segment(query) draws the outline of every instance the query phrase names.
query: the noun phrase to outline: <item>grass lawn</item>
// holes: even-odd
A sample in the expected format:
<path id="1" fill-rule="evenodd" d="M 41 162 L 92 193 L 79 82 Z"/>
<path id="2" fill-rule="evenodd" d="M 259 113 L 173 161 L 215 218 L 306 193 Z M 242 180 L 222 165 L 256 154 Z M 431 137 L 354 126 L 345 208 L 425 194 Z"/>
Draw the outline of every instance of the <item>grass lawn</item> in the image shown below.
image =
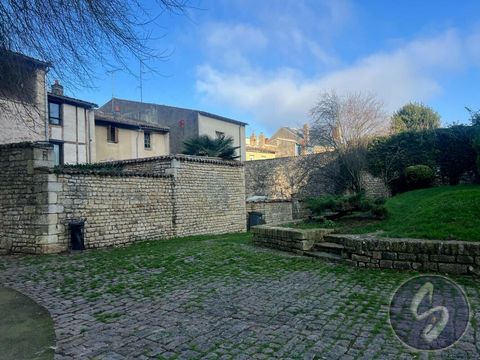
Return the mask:
<path id="1" fill-rule="evenodd" d="M 382 221 L 369 218 L 362 219 L 357 216 L 347 216 L 325 226 L 323 223 L 311 222 L 292 224 L 286 224 L 285 226 L 302 229 L 312 229 L 322 227 L 333 227 L 337 233 L 364 233 L 379 232 L 382 236 L 395 237 L 402 237 L 474 241 L 480 241 L 480 185 L 461 185 L 431 188 L 413 191 L 401 194 L 391 198 L 385 204 L 389 212 L 389 218 Z"/>
<path id="2" fill-rule="evenodd" d="M 353 233 L 362 233 L 380 231 L 383 235 L 391 237 L 405 237 L 435 239 L 444 239 L 474 241 L 480 241 L 480 185 L 469 185 L 467 186 L 451 186 L 432 188 L 413 191 L 398 195 L 388 200 L 386 204 L 390 214 L 389 218 L 380 222 L 360 227 L 355 227 L 351 229 Z M 345 232 L 346 228 L 341 230 Z"/>

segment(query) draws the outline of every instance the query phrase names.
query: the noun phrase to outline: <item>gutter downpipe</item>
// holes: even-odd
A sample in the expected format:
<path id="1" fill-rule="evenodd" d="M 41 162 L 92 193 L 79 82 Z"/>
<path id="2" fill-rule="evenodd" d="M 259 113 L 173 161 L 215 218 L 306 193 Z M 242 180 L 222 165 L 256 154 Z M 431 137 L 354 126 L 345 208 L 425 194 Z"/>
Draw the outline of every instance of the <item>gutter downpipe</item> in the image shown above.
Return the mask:
<path id="1" fill-rule="evenodd" d="M 136 157 L 138 160 L 138 143 L 139 135 L 141 131 L 141 130 L 142 129 L 140 125 L 137 131 L 136 142 Z"/>
<path id="2" fill-rule="evenodd" d="M 49 140 L 49 135 L 48 137 L 49 131 L 49 118 L 48 99 L 48 95 L 47 76 L 49 70 L 48 67 L 45 71 L 44 80 L 44 88 L 45 112 L 44 116 L 45 124 L 45 141 L 48 142 Z"/>

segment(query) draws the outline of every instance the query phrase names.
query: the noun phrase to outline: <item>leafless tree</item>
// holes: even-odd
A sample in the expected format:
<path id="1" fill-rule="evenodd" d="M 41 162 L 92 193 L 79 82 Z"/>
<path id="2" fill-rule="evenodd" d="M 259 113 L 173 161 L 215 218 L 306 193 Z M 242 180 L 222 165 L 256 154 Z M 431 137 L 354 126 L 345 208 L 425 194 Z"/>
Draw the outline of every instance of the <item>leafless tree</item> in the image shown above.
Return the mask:
<path id="1" fill-rule="evenodd" d="M 152 30 L 163 12 L 184 13 L 187 0 L 156 0 L 149 9 L 141 0 L 72 0 L 68 1 L 48 0 L 0 0 L 0 52 L 17 52 L 52 63 L 54 76 L 71 86 L 81 86 L 90 85 L 97 66 L 128 68 L 127 59 L 132 56 L 139 61 L 161 56 L 148 46 L 148 42 L 152 37 Z M 158 26 L 155 31 L 161 31 Z"/>
<path id="2" fill-rule="evenodd" d="M 369 141 L 373 138 L 387 133 L 389 124 L 388 119 L 383 109 L 383 104 L 373 94 L 357 93 L 348 93 L 344 95 L 339 95 L 334 92 L 322 93 L 316 105 L 311 109 L 312 122 L 311 131 L 311 140 L 314 145 L 321 145 L 329 147 L 336 151 L 340 164 L 340 169 L 336 181 L 345 181 L 353 192 L 362 191 L 362 173 L 366 166 L 366 151 Z"/>
<path id="3" fill-rule="evenodd" d="M 36 72 L 31 66 L 31 62 L 23 61 L 22 54 L 47 62 L 51 65 L 49 71 L 50 76 L 61 80 L 70 90 L 93 86 L 96 72 L 100 69 L 122 69 L 133 74 L 127 64 L 132 57 L 147 66 L 156 60 L 165 58 L 165 53 L 156 51 L 149 46 L 154 31 L 157 37 L 163 31 L 159 24 L 161 14 L 183 14 L 188 0 L 155 0 L 148 7 L 141 0 L 72 0 L 68 1 L 48 0 L 0 0 L 0 111 L 5 118 L 21 119 L 28 130 L 36 133 L 42 126 L 42 108 L 38 106 L 35 90 Z M 1 99 L 8 99 L 7 103 Z"/>

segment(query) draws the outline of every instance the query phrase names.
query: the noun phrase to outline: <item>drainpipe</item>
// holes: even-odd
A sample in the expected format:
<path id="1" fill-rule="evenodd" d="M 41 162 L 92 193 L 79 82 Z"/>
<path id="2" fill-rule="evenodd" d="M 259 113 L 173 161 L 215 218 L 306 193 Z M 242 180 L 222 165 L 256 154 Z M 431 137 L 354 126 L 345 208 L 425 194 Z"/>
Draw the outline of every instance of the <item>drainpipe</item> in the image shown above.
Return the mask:
<path id="1" fill-rule="evenodd" d="M 45 106 L 44 110 L 45 112 L 44 116 L 45 124 L 45 141 L 49 142 L 49 120 L 48 101 L 48 93 L 47 78 L 47 74 L 49 70 L 48 68 L 45 69 L 44 82 L 44 94 Z"/>
<path id="2" fill-rule="evenodd" d="M 141 127 L 139 127 L 137 131 L 136 142 L 136 157 L 138 160 L 138 152 L 139 154 L 138 147 L 138 141 L 141 130 Z"/>

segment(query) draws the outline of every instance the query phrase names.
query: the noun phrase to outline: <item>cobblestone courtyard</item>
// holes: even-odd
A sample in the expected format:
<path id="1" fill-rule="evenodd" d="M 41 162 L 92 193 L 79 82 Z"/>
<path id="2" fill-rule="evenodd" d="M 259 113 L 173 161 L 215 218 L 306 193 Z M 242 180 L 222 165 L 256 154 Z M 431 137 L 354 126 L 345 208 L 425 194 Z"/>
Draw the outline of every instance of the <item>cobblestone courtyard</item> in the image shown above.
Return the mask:
<path id="1" fill-rule="evenodd" d="M 89 251 L 82 254 L 38 257 L 0 257 L 0 285 L 13 288 L 29 296 L 49 310 L 56 324 L 56 359 L 160 359 L 165 358 L 198 359 L 256 359 L 279 358 L 306 359 L 374 359 L 444 358 L 455 359 L 480 358 L 480 340 L 477 335 L 479 320 L 479 287 L 477 278 L 459 277 L 453 278 L 463 287 L 469 298 L 472 310 L 471 325 L 459 343 L 444 352 L 420 354 L 407 349 L 397 340 L 388 323 L 388 305 L 394 290 L 414 273 L 351 268 L 253 247 L 247 235 L 241 234 L 146 243 L 120 249 Z"/>

